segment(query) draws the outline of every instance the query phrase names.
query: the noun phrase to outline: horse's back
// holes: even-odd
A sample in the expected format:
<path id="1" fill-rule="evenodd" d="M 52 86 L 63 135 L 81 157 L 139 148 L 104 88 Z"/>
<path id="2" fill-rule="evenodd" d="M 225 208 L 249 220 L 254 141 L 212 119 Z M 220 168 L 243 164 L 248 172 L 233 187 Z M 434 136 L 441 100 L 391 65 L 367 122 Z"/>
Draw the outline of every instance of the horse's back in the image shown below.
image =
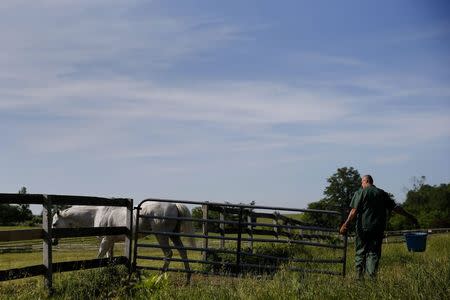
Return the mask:
<path id="1" fill-rule="evenodd" d="M 111 227 L 126 226 L 126 222 L 127 214 L 126 208 L 122 207 L 112 207 L 106 206 L 98 209 L 95 219 L 95 227 Z"/>
<path id="2" fill-rule="evenodd" d="M 140 215 L 151 217 L 178 217 L 178 210 L 176 204 L 173 203 L 155 202 L 148 201 L 143 203 L 141 207 Z M 145 218 L 145 220 L 140 220 L 140 225 L 145 227 L 149 226 L 152 230 L 159 231 L 173 231 L 177 224 L 177 220 L 164 219 L 156 218 Z"/>
<path id="3" fill-rule="evenodd" d="M 147 201 L 149 202 L 144 202 L 141 207 L 141 213 L 146 215 L 159 216 L 176 216 L 178 215 L 178 211 L 175 203 L 155 202 Z"/>

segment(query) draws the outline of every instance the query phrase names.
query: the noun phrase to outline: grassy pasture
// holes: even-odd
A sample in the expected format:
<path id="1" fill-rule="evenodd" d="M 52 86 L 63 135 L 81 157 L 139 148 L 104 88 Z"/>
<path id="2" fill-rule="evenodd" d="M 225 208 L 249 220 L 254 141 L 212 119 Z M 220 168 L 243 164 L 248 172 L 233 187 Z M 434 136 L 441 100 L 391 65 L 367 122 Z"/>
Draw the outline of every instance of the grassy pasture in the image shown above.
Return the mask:
<path id="1" fill-rule="evenodd" d="M 360 282 L 355 280 L 353 260 L 354 256 L 353 245 L 349 243 L 347 268 L 348 272 L 347 277 L 310 274 L 302 274 L 281 270 L 272 278 L 261 276 L 244 276 L 238 278 L 194 275 L 191 285 L 184 285 L 184 274 L 170 274 L 161 277 L 157 272 L 146 272 L 141 282 L 137 284 L 127 282 L 126 270 L 121 267 L 109 267 L 99 269 L 55 274 L 54 279 L 55 295 L 51 298 L 58 299 L 229 299 L 450 299 L 450 234 L 428 236 L 427 250 L 422 253 L 409 253 L 404 243 L 392 243 L 384 245 L 379 277 L 376 281 L 368 280 Z M 7 282 L 0 282 L 0 299 L 47 299 L 42 277 L 35 277 Z M 54 253 L 55 261 L 96 258 L 97 242 L 95 238 L 64 239 Z M 42 262 L 42 253 L 38 251 L 23 253 L 0 253 L 0 269 L 38 264 Z M 338 255 L 334 250 L 314 248 L 314 255 L 324 257 Z M 139 254 L 161 256 L 161 249 L 145 249 Z M 189 257 L 195 259 L 200 258 L 200 252 L 189 251 Z M 122 252 L 123 244 L 117 244 L 115 250 L 117 256 Z M 157 243 L 152 236 L 142 242 L 149 243 Z M 142 263 L 162 266 L 162 262 L 151 262 L 143 261 Z M 180 263 L 172 262 L 171 267 L 182 267 Z M 214 241 L 214 246 L 218 245 L 219 241 Z M 175 258 L 179 256 L 175 250 Z"/>

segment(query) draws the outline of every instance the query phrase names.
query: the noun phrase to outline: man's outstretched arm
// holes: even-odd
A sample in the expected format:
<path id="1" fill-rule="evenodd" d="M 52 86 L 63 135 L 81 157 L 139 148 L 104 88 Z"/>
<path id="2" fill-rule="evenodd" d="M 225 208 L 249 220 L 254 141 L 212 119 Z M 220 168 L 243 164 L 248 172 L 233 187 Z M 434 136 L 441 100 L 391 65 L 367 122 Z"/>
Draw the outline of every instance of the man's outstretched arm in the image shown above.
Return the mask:
<path id="1" fill-rule="evenodd" d="M 393 211 L 408 218 L 409 219 L 418 227 L 419 227 L 419 224 L 417 218 L 411 214 L 406 211 L 402 206 L 398 205 L 394 207 Z"/>
<path id="2" fill-rule="evenodd" d="M 344 235 L 345 234 L 346 234 L 348 229 L 348 225 L 356 216 L 357 212 L 356 208 L 352 208 L 348 216 L 346 221 L 344 222 L 340 228 L 339 232 Z"/>

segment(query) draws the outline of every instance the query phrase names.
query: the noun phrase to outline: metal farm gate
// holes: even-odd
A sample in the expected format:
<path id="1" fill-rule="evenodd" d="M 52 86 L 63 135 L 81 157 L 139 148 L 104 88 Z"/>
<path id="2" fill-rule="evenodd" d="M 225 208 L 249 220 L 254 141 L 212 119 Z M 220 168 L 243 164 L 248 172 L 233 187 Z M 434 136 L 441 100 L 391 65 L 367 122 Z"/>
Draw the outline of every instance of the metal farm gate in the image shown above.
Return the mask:
<path id="1" fill-rule="evenodd" d="M 221 203 L 150 199 L 146 199 L 136 207 L 137 215 L 135 242 L 132 268 L 139 273 L 143 270 L 152 270 L 236 276 L 243 273 L 270 274 L 282 267 L 292 271 L 346 276 L 346 260 L 347 236 L 339 235 L 338 228 L 343 216 L 342 212 L 332 211 Z M 143 204 L 150 201 L 165 203 L 179 203 L 193 207 L 193 217 L 167 217 L 145 216 L 140 213 Z M 139 222 L 150 219 L 166 219 L 192 222 L 195 231 L 191 233 L 144 230 L 139 227 Z M 172 250 L 174 255 L 166 258 L 154 234 L 183 238 L 183 247 L 171 245 L 164 250 Z M 313 220 L 333 220 L 333 226 L 325 227 L 302 221 L 299 214 L 309 214 Z M 186 238 L 195 238 L 196 246 L 186 245 Z M 177 255 L 180 249 L 187 250 L 188 256 L 184 258 Z M 138 239 L 138 234 L 150 236 Z M 187 262 L 190 268 L 185 268 Z"/>

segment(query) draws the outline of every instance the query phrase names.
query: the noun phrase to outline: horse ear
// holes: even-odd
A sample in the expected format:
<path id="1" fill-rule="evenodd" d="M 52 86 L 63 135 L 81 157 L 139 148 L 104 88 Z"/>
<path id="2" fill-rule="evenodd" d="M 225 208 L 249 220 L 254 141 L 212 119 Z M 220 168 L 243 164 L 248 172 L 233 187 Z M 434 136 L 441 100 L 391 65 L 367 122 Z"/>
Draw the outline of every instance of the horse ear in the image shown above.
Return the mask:
<path id="1" fill-rule="evenodd" d="M 60 211 L 58 209 L 56 212 L 57 217 L 58 216 L 60 216 Z"/>

